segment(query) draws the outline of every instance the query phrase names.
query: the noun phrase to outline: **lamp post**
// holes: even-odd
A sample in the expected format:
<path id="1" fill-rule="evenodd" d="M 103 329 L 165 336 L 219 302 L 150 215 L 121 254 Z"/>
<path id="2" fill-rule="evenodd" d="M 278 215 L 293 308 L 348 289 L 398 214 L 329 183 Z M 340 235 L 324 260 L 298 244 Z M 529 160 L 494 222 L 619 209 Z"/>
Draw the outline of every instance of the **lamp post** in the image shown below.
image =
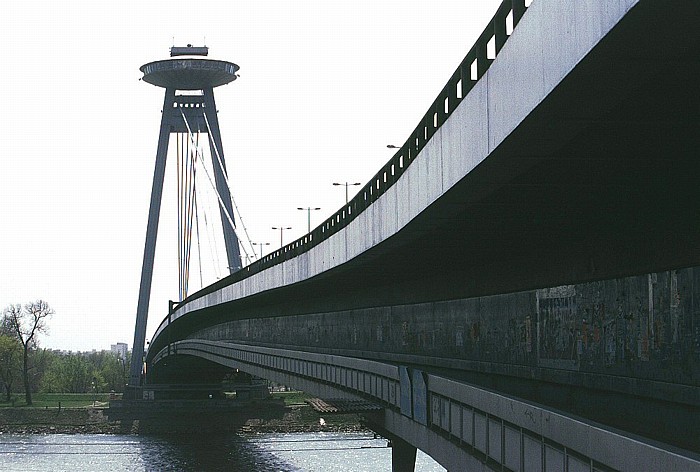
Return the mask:
<path id="1" fill-rule="evenodd" d="M 358 182 L 354 183 L 349 183 L 347 182 L 343 183 L 339 183 L 335 182 L 331 185 L 336 186 L 344 186 L 345 188 L 346 202 L 346 206 L 349 202 L 348 189 L 349 186 L 358 186 L 362 184 Z"/>
<path id="2" fill-rule="evenodd" d="M 260 246 L 260 259 L 262 259 L 263 255 L 263 246 L 269 246 L 270 244 L 269 242 L 261 243 L 263 242 L 258 243 L 254 242 L 252 244 L 255 246 Z"/>
<path id="3" fill-rule="evenodd" d="M 311 228 L 310 219 L 310 215 L 312 210 L 318 210 L 322 209 L 318 207 L 314 208 L 309 207 L 305 208 L 299 207 L 296 209 L 307 211 L 307 216 L 308 214 L 307 220 L 307 224 L 308 228 L 307 232 L 310 233 L 310 226 Z"/>
<path id="4" fill-rule="evenodd" d="M 293 229 L 290 227 L 272 227 L 273 230 L 279 230 L 280 232 L 280 248 L 284 247 L 283 246 L 283 231 L 286 229 Z"/>

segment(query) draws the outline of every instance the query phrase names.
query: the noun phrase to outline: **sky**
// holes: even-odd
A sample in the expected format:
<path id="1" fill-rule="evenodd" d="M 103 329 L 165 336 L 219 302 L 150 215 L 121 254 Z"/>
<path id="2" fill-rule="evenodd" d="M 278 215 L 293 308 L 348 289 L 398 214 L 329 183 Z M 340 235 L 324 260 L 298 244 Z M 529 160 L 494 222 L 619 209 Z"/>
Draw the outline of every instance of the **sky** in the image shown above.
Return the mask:
<path id="1" fill-rule="evenodd" d="M 358 0 L 351 2 L 297 0 L 179 1 L 24 0 L 0 3 L 0 41 L 4 46 L 0 88 L 4 93 L 0 127 L 6 135 L 0 169 L 0 308 L 43 298 L 55 311 L 39 344 L 45 348 L 79 351 L 108 349 L 117 342 L 132 343 L 163 91 L 142 81 L 141 64 L 168 58 L 170 46 L 208 45 L 209 57 L 239 64 L 238 80 L 214 89 L 231 192 L 240 212 L 239 237 L 263 244 L 264 254 L 280 247 L 280 233 L 271 227 L 292 227 L 283 233 L 285 245 L 307 232 L 307 213 L 296 208 L 321 207 L 310 214 L 313 228 L 345 204 L 345 190 L 332 182 L 367 182 L 394 153 L 387 145 L 402 145 L 493 15 L 501 0 Z M 178 299 L 175 154 L 169 153 L 149 311 L 148 340 L 166 313 L 169 301 Z M 203 285 L 214 282 L 225 267 L 222 238 L 213 220 L 201 233 Z M 199 268 L 194 268 L 189 293 L 200 288 Z M 200 182 L 203 204 L 207 187 Z"/>

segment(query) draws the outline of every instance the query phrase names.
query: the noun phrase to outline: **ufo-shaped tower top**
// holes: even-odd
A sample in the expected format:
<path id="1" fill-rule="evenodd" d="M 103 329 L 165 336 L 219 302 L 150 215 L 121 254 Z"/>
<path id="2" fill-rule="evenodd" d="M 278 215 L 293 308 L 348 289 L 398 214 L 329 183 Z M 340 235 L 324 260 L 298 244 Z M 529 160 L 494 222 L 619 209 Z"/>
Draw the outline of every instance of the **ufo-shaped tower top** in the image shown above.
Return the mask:
<path id="1" fill-rule="evenodd" d="M 160 87 L 181 90 L 201 90 L 226 84 L 236 79 L 236 73 L 239 69 L 238 65 L 231 62 L 201 58 L 208 55 L 208 47 L 195 47 L 188 45 L 184 47 L 172 47 L 170 51 L 171 59 L 157 61 L 148 63 L 139 68 L 144 73 L 143 80 L 149 83 Z"/>

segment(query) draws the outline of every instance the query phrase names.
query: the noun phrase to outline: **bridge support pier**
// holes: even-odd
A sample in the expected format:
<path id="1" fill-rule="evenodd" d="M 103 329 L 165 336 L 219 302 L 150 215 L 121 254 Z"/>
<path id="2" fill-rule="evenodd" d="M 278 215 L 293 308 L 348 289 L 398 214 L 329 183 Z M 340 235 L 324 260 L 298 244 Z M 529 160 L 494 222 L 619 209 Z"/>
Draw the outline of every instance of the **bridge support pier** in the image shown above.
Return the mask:
<path id="1" fill-rule="evenodd" d="M 415 468 L 416 455 L 417 451 L 416 447 L 397 437 L 391 439 L 392 449 L 392 472 L 414 472 Z"/>

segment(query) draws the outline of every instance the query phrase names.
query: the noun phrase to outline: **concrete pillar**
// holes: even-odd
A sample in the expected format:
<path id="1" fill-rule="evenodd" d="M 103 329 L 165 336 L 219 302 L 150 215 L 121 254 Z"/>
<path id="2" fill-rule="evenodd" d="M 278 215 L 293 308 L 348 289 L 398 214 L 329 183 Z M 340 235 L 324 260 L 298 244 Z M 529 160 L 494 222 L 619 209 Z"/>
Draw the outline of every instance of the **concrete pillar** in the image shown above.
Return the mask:
<path id="1" fill-rule="evenodd" d="M 417 451 L 415 447 L 403 440 L 395 437 L 392 441 L 392 472 L 414 472 L 415 468 L 416 453 Z"/>

